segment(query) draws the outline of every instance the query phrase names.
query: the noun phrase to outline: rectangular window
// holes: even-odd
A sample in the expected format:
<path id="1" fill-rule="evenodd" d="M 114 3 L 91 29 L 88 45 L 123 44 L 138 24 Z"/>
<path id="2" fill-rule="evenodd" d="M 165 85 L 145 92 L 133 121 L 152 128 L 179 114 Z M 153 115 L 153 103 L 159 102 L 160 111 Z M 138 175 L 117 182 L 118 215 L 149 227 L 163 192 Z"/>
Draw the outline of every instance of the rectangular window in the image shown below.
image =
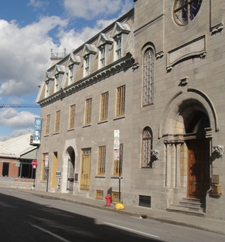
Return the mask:
<path id="1" fill-rule="evenodd" d="M 91 118 L 92 104 L 92 99 L 90 98 L 91 99 L 87 99 L 85 105 L 85 125 L 91 124 Z"/>
<path id="2" fill-rule="evenodd" d="M 90 74 L 90 70 L 89 65 L 90 64 L 89 61 L 90 63 L 89 59 L 90 61 L 89 55 L 85 55 L 87 56 L 84 56 L 84 77 Z"/>
<path id="3" fill-rule="evenodd" d="M 98 169 L 97 174 L 100 175 L 104 175 L 105 173 L 105 169 L 106 153 L 106 146 L 100 146 L 98 149 Z"/>
<path id="4" fill-rule="evenodd" d="M 125 84 L 124 86 L 118 87 L 117 90 L 117 101 L 116 112 L 116 116 L 120 116 L 125 114 Z"/>
<path id="5" fill-rule="evenodd" d="M 72 84 L 73 82 L 73 70 L 74 66 L 72 65 L 69 66 L 68 79 L 68 85 Z"/>
<path id="6" fill-rule="evenodd" d="M 44 154 L 42 156 L 42 170 L 41 179 L 42 181 L 46 181 L 47 179 L 47 174 L 48 170 L 47 172 L 48 164 L 48 153 Z"/>
<path id="7" fill-rule="evenodd" d="M 108 116 L 108 94 L 110 93 L 106 92 L 102 94 L 101 95 L 101 100 L 100 115 L 100 121 L 107 120 Z"/>
<path id="8" fill-rule="evenodd" d="M 59 132 L 60 118 L 60 111 L 57 111 L 55 117 L 55 127 L 54 132 L 57 133 Z"/>
<path id="9" fill-rule="evenodd" d="M 121 45 L 121 35 L 117 35 L 119 36 L 116 36 L 116 41 L 115 56 L 115 60 L 117 60 L 121 58 L 121 52 L 122 54 Z"/>
<path id="10" fill-rule="evenodd" d="M 103 200 L 103 196 L 104 198 L 103 194 L 103 190 L 96 190 L 95 197 L 96 199 Z"/>
<path id="11" fill-rule="evenodd" d="M 120 202 L 120 198 L 119 200 L 120 197 L 119 194 L 120 196 L 119 192 L 112 191 L 111 196 L 112 201 L 115 202 Z"/>
<path id="12" fill-rule="evenodd" d="M 105 45 L 103 45 L 100 47 L 99 54 L 99 68 L 101 68 L 105 66 Z"/>
<path id="13" fill-rule="evenodd" d="M 49 81 L 46 81 L 45 84 L 45 98 L 49 96 Z"/>
<path id="14" fill-rule="evenodd" d="M 75 126 L 75 105 L 71 105 L 69 111 L 69 129 L 73 129 Z"/>
<path id="15" fill-rule="evenodd" d="M 147 196 L 139 195 L 139 206 L 147 207 L 151 207 L 151 196 Z"/>
<path id="16" fill-rule="evenodd" d="M 60 91 L 59 90 L 59 75 L 57 75 L 59 74 L 55 75 L 54 85 L 55 83 L 54 88 L 54 92 Z"/>
<path id="17" fill-rule="evenodd" d="M 114 160 L 114 165 L 113 172 L 114 170 L 113 175 L 119 175 L 117 176 L 121 175 L 120 176 L 122 175 L 123 161 L 123 144 L 120 144 L 119 159 L 120 160 Z"/>
<path id="18" fill-rule="evenodd" d="M 50 115 L 49 113 L 46 117 L 45 131 L 45 135 L 49 135 L 50 121 Z"/>

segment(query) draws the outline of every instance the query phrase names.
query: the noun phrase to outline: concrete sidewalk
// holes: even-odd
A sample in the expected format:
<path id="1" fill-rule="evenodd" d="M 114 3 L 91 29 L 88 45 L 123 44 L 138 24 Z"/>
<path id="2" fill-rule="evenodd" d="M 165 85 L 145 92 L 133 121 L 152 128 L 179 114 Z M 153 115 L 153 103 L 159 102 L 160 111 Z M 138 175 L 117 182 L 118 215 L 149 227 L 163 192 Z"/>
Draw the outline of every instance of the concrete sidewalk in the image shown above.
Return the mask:
<path id="1" fill-rule="evenodd" d="M 137 206 L 137 207 L 126 205 L 124 205 L 124 210 L 115 210 L 115 204 L 111 204 L 111 207 L 105 207 L 106 202 L 103 200 L 92 199 L 84 197 L 76 196 L 69 194 L 53 193 L 33 190 L 17 189 L 18 190 L 32 194 L 38 196 L 45 198 L 52 199 L 57 199 L 74 203 L 83 204 L 83 205 L 95 207 L 101 209 L 105 209 L 111 211 L 118 212 L 123 214 L 127 214 L 140 217 L 141 216 L 145 217 L 148 219 L 150 219 L 168 223 L 195 228 L 213 232 L 225 235 L 225 221 L 216 220 L 212 219 L 205 218 L 173 212 L 162 211 L 158 210 L 154 210 L 150 208 L 146 208 Z"/>

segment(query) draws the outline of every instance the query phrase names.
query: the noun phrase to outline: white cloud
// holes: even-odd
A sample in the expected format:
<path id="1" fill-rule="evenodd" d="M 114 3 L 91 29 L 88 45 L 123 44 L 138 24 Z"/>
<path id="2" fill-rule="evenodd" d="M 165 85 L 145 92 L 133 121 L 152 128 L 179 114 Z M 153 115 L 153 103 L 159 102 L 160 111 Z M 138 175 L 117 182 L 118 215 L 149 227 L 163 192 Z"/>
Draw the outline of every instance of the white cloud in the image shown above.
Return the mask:
<path id="1" fill-rule="evenodd" d="M 116 13 L 123 7 L 122 0 L 81 0 L 83 1 L 77 0 L 64 0 L 64 7 L 67 12 L 68 12 L 69 16 L 73 17 L 82 18 L 90 20 L 95 18 L 100 15 L 105 15 L 103 16 L 111 15 Z"/>
<path id="2" fill-rule="evenodd" d="M 4 109 L 0 110 L 0 124 L 1 126 L 5 126 L 9 128 L 16 129 L 22 129 L 33 128 L 34 124 L 35 117 L 38 117 L 35 114 L 25 111 L 18 112 L 18 111 L 12 108 L 2 108 Z"/>
<path id="3" fill-rule="evenodd" d="M 53 42 L 52 38 L 48 35 L 49 31 L 57 27 L 63 27 L 67 26 L 67 21 L 55 16 L 42 18 L 39 22 L 33 23 L 22 28 L 17 25 L 15 21 L 9 22 L 0 19 L 0 82 L 2 85 L 0 88 L 0 95 L 5 96 L 13 95 L 19 97 L 26 94 L 35 93 L 38 89 L 38 85 L 43 77 L 49 63 L 51 49 L 56 46 Z"/>
<path id="4" fill-rule="evenodd" d="M 30 0 L 28 4 L 26 5 L 34 7 L 36 9 L 43 8 L 41 9 L 45 8 L 48 4 L 48 2 L 46 1 L 32 0 Z"/>
<path id="5" fill-rule="evenodd" d="M 111 20 L 101 20 L 97 21 L 96 25 L 94 28 L 86 27 L 81 30 L 82 31 L 77 32 L 73 29 L 69 31 L 65 32 L 63 29 L 58 33 L 58 37 L 60 41 L 61 45 L 61 50 L 64 46 L 66 49 L 68 54 L 73 49 L 79 48 L 78 47 L 80 46 L 92 37 L 98 33 L 103 29 L 106 27 L 115 20 L 113 19 Z"/>

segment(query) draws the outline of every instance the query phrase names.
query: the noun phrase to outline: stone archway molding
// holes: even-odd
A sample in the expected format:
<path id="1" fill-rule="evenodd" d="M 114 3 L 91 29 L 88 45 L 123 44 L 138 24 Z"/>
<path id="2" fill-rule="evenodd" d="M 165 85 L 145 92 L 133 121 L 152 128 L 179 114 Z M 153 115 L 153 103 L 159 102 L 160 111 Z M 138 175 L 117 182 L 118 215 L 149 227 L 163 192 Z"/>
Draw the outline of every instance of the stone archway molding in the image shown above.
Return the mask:
<path id="1" fill-rule="evenodd" d="M 172 128 L 174 130 L 176 119 L 176 117 L 179 112 L 179 108 L 182 104 L 185 101 L 189 100 L 201 104 L 207 113 L 207 114 L 209 118 L 211 127 L 215 127 L 215 132 L 218 132 L 219 130 L 218 118 L 216 110 L 211 99 L 203 92 L 197 89 L 193 88 L 187 88 L 185 92 L 185 90 L 183 90 L 175 94 L 169 101 L 164 110 L 162 120 L 161 118 L 160 124 L 158 138 L 162 138 L 163 135 L 173 134 Z"/>
<path id="2" fill-rule="evenodd" d="M 67 191 L 67 178 L 68 160 L 69 156 L 68 149 L 71 148 L 74 150 L 75 156 L 76 158 L 78 153 L 77 150 L 77 148 L 76 139 L 69 139 L 71 140 L 66 140 L 65 143 L 62 156 L 62 164 L 61 187 L 61 191 L 62 193 L 66 193 Z M 76 166 L 76 164 L 74 165 Z M 76 167 L 74 168 L 76 169 Z"/>

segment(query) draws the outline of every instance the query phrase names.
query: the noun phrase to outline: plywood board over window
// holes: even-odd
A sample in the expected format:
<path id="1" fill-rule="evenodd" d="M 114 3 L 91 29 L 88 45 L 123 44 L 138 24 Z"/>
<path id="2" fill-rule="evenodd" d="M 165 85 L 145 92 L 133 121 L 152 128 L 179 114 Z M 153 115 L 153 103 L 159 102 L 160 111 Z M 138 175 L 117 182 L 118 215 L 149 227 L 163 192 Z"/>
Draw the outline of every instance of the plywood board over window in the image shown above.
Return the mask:
<path id="1" fill-rule="evenodd" d="M 69 129 L 73 129 L 75 126 L 75 105 L 71 105 L 69 111 Z"/>
<path id="2" fill-rule="evenodd" d="M 117 101 L 116 110 L 116 114 L 117 118 L 119 116 L 121 116 L 125 114 L 125 85 L 122 86 L 117 88 Z"/>
<path id="3" fill-rule="evenodd" d="M 90 98 L 91 99 L 87 99 L 85 103 L 85 125 L 87 125 L 91 124 L 91 118 L 92 104 L 92 99 Z"/>
<path id="4" fill-rule="evenodd" d="M 100 115 L 100 121 L 102 121 L 107 120 L 108 116 L 108 98 L 109 94 L 110 93 L 106 92 L 102 94 L 101 95 L 101 100 Z"/>
<path id="5" fill-rule="evenodd" d="M 46 117 L 45 131 L 45 135 L 49 135 L 50 121 L 50 115 L 49 113 Z"/>
<path id="6" fill-rule="evenodd" d="M 100 146 L 98 149 L 98 172 L 97 170 L 98 175 L 104 175 L 105 173 L 105 169 L 106 153 L 106 146 Z"/>
<path id="7" fill-rule="evenodd" d="M 55 117 L 55 127 L 54 132 L 57 133 L 59 132 L 60 118 L 60 111 L 57 111 Z"/>

